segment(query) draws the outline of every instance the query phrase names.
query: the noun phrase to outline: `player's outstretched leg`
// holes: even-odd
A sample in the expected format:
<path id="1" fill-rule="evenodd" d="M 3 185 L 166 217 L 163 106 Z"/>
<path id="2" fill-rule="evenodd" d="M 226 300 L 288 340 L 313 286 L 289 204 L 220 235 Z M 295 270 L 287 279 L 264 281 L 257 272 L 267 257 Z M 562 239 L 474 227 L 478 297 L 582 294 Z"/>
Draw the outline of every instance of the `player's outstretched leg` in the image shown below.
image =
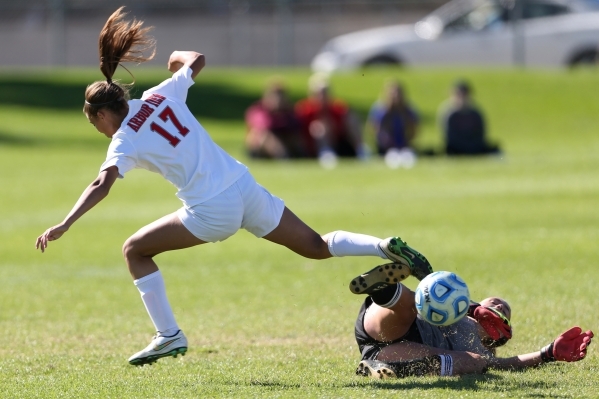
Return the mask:
<path id="1" fill-rule="evenodd" d="M 412 276 L 413 276 L 420 280 L 433 272 L 432 266 L 424 256 L 414 249 L 408 246 L 406 242 L 399 237 L 390 237 L 383 240 L 378 244 L 380 248 L 390 260 L 396 263 L 400 263 L 409 267 Z"/>
<path id="2" fill-rule="evenodd" d="M 385 289 L 389 286 L 397 284 L 411 275 L 410 268 L 400 263 L 388 263 L 377 266 L 371 270 L 352 279 L 349 286 L 350 292 L 357 294 L 364 294 L 371 295 L 378 291 Z"/>
<path id="3" fill-rule="evenodd" d="M 140 366 L 155 363 L 159 358 L 172 356 L 176 358 L 178 354 L 185 355 L 188 345 L 186 337 L 180 329 L 177 333 L 171 336 L 162 336 L 158 333 L 154 336 L 152 341 L 146 348 L 130 357 L 128 360 L 131 365 Z"/>
<path id="4" fill-rule="evenodd" d="M 435 355 L 422 358 L 406 361 L 388 362 L 383 362 L 376 360 L 362 360 L 359 364 L 356 370 L 356 374 L 377 379 L 392 378 L 403 378 L 411 376 L 442 375 L 441 368 L 443 367 L 443 363 L 439 355 Z"/>

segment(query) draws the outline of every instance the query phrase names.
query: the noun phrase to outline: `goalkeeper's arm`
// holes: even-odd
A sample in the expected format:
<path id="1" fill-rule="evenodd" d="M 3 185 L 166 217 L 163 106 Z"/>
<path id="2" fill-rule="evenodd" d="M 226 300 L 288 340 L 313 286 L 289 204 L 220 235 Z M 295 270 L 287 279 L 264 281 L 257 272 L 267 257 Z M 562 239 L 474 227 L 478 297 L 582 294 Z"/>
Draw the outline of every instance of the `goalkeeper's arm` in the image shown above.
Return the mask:
<path id="1" fill-rule="evenodd" d="M 445 350 L 429 347 L 421 348 L 425 345 L 410 343 L 411 353 L 414 356 L 412 361 L 419 361 L 425 359 L 446 355 L 451 357 L 453 362 L 453 371 L 452 375 L 479 374 L 485 373 L 487 369 L 510 370 L 519 370 L 538 366 L 544 362 L 541 356 L 541 351 L 505 358 L 498 358 L 494 356 L 488 357 L 484 357 L 470 352 Z M 436 362 L 424 362 L 432 368 L 426 374 L 440 375 L 435 368 Z M 385 356 L 379 356 L 378 360 L 389 361 Z M 402 357 L 402 359 L 392 359 L 396 361 L 398 360 L 407 361 L 408 357 Z M 406 367 L 411 370 L 414 367 Z"/>
<path id="2" fill-rule="evenodd" d="M 519 370 L 527 368 L 534 367 L 538 366 L 543 363 L 540 350 L 535 352 L 506 358 L 491 357 L 487 359 L 487 363 L 488 367 L 492 369 L 507 370 Z"/>
<path id="3" fill-rule="evenodd" d="M 539 366 L 544 363 L 557 360 L 566 361 L 576 361 L 581 360 L 585 356 L 576 355 L 572 357 L 562 357 L 558 359 L 552 359 L 545 357 L 550 355 L 542 352 L 549 351 L 548 347 L 555 346 L 556 341 L 541 350 L 534 352 L 506 358 L 490 357 L 485 357 L 469 352 L 440 350 L 433 348 L 427 352 L 427 356 L 410 360 L 394 361 L 389 362 L 393 370 L 397 377 L 428 375 L 449 375 L 480 374 L 485 373 L 487 369 L 508 370 L 520 370 Z M 446 364 L 451 364 L 450 372 L 446 374 L 447 369 Z M 552 353 L 557 353 L 554 348 Z M 414 347 L 420 344 L 413 344 Z"/>
<path id="4" fill-rule="evenodd" d="M 574 362 L 581 360 L 586 356 L 587 348 L 590 344 L 593 337 L 593 332 L 589 330 L 584 333 L 580 327 L 573 327 L 558 336 L 555 341 L 544 347 L 539 351 L 508 358 L 491 358 L 487 360 L 489 368 L 515 370 L 538 366 L 544 363 L 556 361 Z"/>

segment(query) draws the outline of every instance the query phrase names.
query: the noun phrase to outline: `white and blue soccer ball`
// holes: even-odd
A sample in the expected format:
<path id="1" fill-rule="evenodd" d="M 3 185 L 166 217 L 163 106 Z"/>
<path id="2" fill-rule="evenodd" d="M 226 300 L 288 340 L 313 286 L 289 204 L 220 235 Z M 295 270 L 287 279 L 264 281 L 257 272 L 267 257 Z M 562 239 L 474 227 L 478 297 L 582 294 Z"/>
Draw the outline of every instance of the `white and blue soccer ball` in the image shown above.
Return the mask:
<path id="1" fill-rule="evenodd" d="M 455 323 L 464 317 L 467 313 L 470 302 L 469 291 L 466 282 L 454 273 L 446 271 L 437 271 L 427 276 L 419 283 L 415 293 L 415 302 L 417 311 L 422 318 L 429 323 L 438 326 L 446 326 Z"/>

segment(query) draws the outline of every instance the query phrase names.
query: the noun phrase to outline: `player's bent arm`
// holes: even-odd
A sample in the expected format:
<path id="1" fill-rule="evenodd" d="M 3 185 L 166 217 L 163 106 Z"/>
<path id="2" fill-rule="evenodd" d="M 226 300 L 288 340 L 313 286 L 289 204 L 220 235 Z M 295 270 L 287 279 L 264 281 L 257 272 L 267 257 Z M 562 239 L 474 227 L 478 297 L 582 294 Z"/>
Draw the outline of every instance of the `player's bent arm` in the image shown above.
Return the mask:
<path id="1" fill-rule="evenodd" d="M 192 72 L 191 76 L 193 80 L 197 75 L 203 68 L 205 65 L 205 57 L 203 54 L 193 51 L 174 51 L 171 55 L 168 62 L 168 70 L 174 73 L 184 66 L 188 66 Z"/>
<path id="2" fill-rule="evenodd" d="M 47 246 L 49 241 L 57 240 L 67 231 L 73 223 L 107 196 L 112 186 L 116 180 L 119 174 L 117 166 L 112 166 L 100 172 L 98 176 L 84 191 L 70 212 L 61 223 L 48 229 L 40 236 L 36 239 L 36 248 L 43 252 Z"/>

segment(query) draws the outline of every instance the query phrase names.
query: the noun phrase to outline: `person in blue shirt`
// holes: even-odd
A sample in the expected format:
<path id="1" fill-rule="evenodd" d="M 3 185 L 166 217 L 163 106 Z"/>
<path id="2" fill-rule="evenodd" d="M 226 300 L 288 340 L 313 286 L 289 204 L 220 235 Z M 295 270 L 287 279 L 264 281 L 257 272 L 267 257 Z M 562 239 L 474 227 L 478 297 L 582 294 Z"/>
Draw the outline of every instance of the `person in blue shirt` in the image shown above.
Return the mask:
<path id="1" fill-rule="evenodd" d="M 409 103 L 405 95 L 405 91 L 403 87 L 398 81 L 393 80 L 386 83 L 384 89 L 382 98 L 371 107 L 368 118 L 368 122 L 375 134 L 377 154 L 385 156 L 390 149 L 400 150 L 407 148 L 412 148 L 412 143 L 417 133 L 419 121 L 417 113 Z"/>

